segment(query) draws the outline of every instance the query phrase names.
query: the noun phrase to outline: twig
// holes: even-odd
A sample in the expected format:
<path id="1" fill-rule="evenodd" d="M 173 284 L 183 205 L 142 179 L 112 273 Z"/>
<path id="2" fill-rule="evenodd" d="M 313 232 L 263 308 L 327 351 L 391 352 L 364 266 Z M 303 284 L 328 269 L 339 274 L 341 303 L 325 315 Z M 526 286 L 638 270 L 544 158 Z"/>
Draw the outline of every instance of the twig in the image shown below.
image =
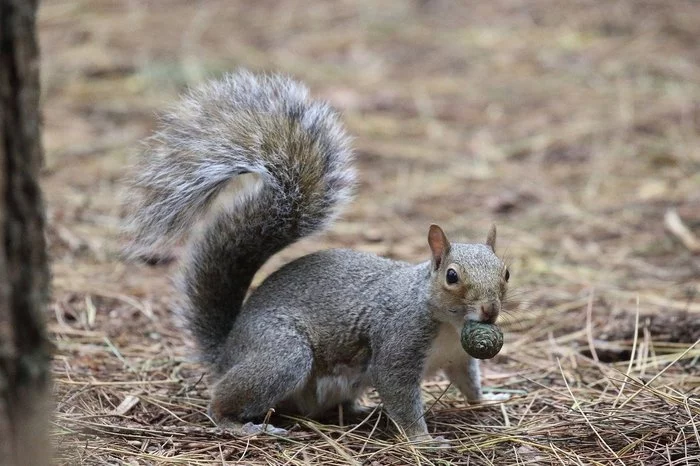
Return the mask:
<path id="1" fill-rule="evenodd" d="M 666 228 L 679 239 L 684 246 L 693 253 L 697 253 L 700 252 L 700 239 L 685 225 L 675 209 L 669 209 L 664 216 L 664 223 Z"/>

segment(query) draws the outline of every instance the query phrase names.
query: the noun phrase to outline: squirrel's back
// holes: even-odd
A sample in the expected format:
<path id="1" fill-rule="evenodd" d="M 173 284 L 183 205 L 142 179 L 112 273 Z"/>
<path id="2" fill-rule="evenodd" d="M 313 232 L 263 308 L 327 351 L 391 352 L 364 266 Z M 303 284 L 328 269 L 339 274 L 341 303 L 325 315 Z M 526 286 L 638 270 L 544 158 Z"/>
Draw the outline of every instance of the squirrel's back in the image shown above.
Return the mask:
<path id="1" fill-rule="evenodd" d="M 180 282 L 184 298 L 183 313 L 205 360 L 215 361 L 240 309 L 254 274 L 270 256 L 301 238 L 322 230 L 334 219 L 351 195 L 355 179 L 347 136 L 334 111 L 325 103 L 309 99 L 307 87 L 280 75 L 262 76 L 243 71 L 190 90 L 170 112 L 163 116 L 160 129 L 151 140 L 136 168 L 127 198 L 129 215 L 127 231 L 131 238 L 131 253 L 140 255 L 164 252 L 187 234 L 195 222 L 201 219 L 229 181 L 241 174 L 254 173 L 260 178 L 256 185 L 240 194 L 205 224 L 204 231 L 190 241 Z"/>
<path id="2" fill-rule="evenodd" d="M 382 295 L 390 294 L 386 284 L 390 284 L 397 289 L 404 289 L 414 284 L 404 270 L 416 267 L 411 264 L 352 249 L 327 249 L 303 256 L 285 265 L 270 275 L 250 296 L 244 307 L 252 313 L 259 309 L 281 307 L 294 303 L 299 312 L 311 313 L 320 319 L 322 311 L 332 315 L 342 315 L 345 309 L 355 308 L 364 302 L 372 302 Z M 337 290 L 352 290 L 352 293 L 339 294 Z"/>

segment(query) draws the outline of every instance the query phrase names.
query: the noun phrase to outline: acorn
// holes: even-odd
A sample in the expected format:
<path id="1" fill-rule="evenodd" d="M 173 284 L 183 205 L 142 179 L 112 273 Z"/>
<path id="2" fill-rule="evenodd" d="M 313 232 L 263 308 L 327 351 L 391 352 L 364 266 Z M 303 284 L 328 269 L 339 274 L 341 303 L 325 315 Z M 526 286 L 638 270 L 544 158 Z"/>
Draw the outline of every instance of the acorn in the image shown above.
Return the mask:
<path id="1" fill-rule="evenodd" d="M 464 350 L 471 356 L 478 359 L 490 359 L 497 355 L 503 346 L 503 334 L 499 328 L 495 325 L 470 320 L 465 323 L 461 333 L 461 344 Z"/>

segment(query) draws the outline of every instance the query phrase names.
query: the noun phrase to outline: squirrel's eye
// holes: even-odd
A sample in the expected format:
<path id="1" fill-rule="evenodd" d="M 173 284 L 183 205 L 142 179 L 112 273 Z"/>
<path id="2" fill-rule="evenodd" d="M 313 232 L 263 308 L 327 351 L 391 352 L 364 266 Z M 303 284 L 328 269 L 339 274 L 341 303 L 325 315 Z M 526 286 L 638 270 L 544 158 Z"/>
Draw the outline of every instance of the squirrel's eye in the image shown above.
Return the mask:
<path id="1" fill-rule="evenodd" d="M 508 269 L 506 269 L 505 272 L 504 278 L 505 282 L 508 282 L 510 277 L 510 274 Z"/>
<path id="2" fill-rule="evenodd" d="M 459 278 L 457 272 L 453 269 L 451 268 L 447 270 L 446 276 L 446 280 L 448 284 L 453 284 L 457 283 Z"/>

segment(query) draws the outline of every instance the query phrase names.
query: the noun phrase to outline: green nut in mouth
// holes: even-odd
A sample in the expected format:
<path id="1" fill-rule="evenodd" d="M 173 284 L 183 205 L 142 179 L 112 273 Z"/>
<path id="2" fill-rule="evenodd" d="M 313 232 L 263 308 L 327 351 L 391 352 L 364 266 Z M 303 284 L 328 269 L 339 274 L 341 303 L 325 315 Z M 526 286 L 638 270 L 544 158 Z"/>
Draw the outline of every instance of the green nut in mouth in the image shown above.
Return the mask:
<path id="1" fill-rule="evenodd" d="M 478 359 L 490 359 L 497 355 L 503 346 L 503 334 L 499 328 L 495 325 L 470 320 L 465 323 L 461 333 L 461 343 L 464 350 L 471 356 Z"/>

